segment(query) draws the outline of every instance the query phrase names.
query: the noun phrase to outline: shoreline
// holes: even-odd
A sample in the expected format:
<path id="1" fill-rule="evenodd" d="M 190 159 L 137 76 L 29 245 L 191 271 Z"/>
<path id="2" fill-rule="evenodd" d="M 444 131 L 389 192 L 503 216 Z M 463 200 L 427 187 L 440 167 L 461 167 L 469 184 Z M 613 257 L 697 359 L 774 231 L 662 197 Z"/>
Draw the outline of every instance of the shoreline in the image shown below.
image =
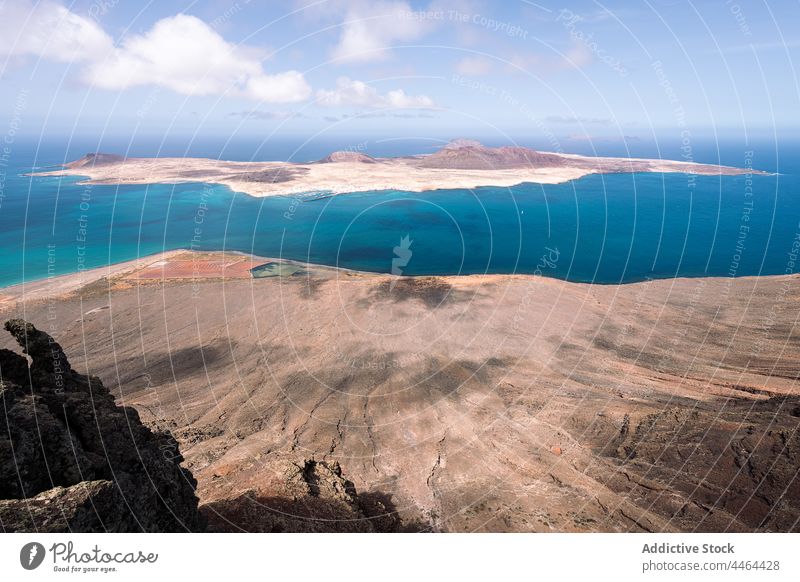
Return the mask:
<path id="1" fill-rule="evenodd" d="M 81 178 L 80 184 L 105 185 L 133 185 L 199 183 L 227 186 L 231 191 L 255 197 L 294 196 L 324 191 L 331 195 L 396 190 L 416 193 L 448 189 L 473 189 L 483 187 L 513 187 L 524 183 L 543 184 L 563 184 L 592 174 L 678 173 L 696 175 L 768 175 L 760 170 L 674 160 L 585 156 L 538 151 L 516 147 L 491 148 L 470 142 L 452 144 L 433 154 L 388 158 L 375 158 L 355 152 L 335 152 L 322 160 L 306 163 L 273 161 L 267 162 L 241 162 L 204 158 L 126 158 L 112 154 L 94 153 L 64 165 L 61 169 L 26 174 L 30 176 L 76 176 Z"/>
<path id="2" fill-rule="evenodd" d="M 201 264 L 225 257 L 231 257 L 243 261 L 250 260 L 257 263 L 273 262 L 294 265 L 310 271 L 373 276 L 379 277 L 392 275 L 305 262 L 282 258 L 266 257 L 236 250 L 216 251 L 193 250 L 186 248 L 161 251 L 133 259 L 71 273 L 66 273 L 0 287 L 0 307 L 5 302 L 12 302 L 16 300 L 36 300 L 64 296 L 105 278 L 124 278 L 139 271 L 160 266 L 159 264 L 173 260 L 195 260 Z M 196 276 L 166 277 L 162 280 L 191 281 L 213 280 L 228 278 L 227 276 L 204 275 L 200 273 Z"/>
<path id="3" fill-rule="evenodd" d="M 158 252 L 138 258 L 84 270 L 79 272 L 67 273 L 0 287 L 0 308 L 21 301 L 33 301 L 63 297 L 103 279 L 123 280 L 138 272 L 163 266 L 171 261 L 181 263 L 190 261 L 203 264 L 229 257 L 236 258 L 238 262 L 251 261 L 255 264 L 272 262 L 293 265 L 313 274 L 345 274 L 351 276 L 383 278 L 389 279 L 397 276 L 386 273 L 359 270 L 313 263 L 283 258 L 267 257 L 235 250 L 217 251 L 199 251 L 184 248 Z M 707 280 L 711 281 L 726 280 L 731 282 L 764 279 L 800 279 L 800 273 L 789 274 L 747 275 L 736 277 L 714 276 L 691 276 L 652 278 L 632 281 L 607 283 L 569 280 L 547 275 L 531 273 L 469 273 L 461 274 L 406 275 L 396 277 L 400 279 L 419 280 L 432 278 L 465 282 L 471 279 L 487 282 L 497 282 L 503 280 L 536 280 L 576 286 L 591 286 L 603 288 L 644 285 L 659 281 L 692 281 Z M 149 277 L 148 281 L 176 281 L 191 282 L 240 279 L 244 277 L 224 274 L 205 274 L 199 273 L 190 277 L 183 275 L 179 276 Z M 250 276 L 243 279 L 254 281 L 254 277 Z"/>
<path id="4" fill-rule="evenodd" d="M 62 170 L 45 173 L 27 173 L 22 175 L 30 177 L 67 177 L 76 179 L 74 186 L 130 186 L 183 185 L 196 184 L 202 186 L 221 187 L 227 189 L 232 196 L 238 194 L 255 198 L 273 198 L 302 199 L 309 196 L 314 201 L 336 196 L 346 196 L 350 194 L 381 193 L 397 191 L 418 194 L 444 192 L 459 190 L 478 190 L 488 188 L 516 188 L 527 184 L 534 185 L 555 185 L 578 181 L 596 175 L 636 175 L 659 174 L 670 175 L 677 174 L 692 175 L 710 178 L 721 176 L 747 176 L 747 173 L 695 174 L 674 169 L 662 171 L 635 170 L 628 172 L 587 172 L 577 176 L 550 182 L 524 179 L 508 184 L 483 184 L 471 186 L 445 185 L 432 187 L 404 188 L 390 186 L 349 190 L 319 189 L 306 190 L 300 189 L 259 196 L 244 190 L 238 190 L 227 181 L 201 180 L 190 179 L 167 181 L 152 181 L 120 182 L 112 180 L 94 179 L 89 174 L 79 173 L 67 173 Z M 758 171 L 751 176 L 783 176 L 787 174 L 774 172 Z"/>
<path id="5" fill-rule="evenodd" d="M 800 294 L 797 278 L 686 280 L 615 286 L 573 284 L 537 276 L 475 276 L 393 280 L 390 275 L 350 274 L 316 266 L 299 275 L 252 280 L 244 269 L 232 269 L 237 278 L 159 280 L 160 267 L 103 279 L 109 269 L 86 271 L 79 283 L 100 280 L 65 296 L 0 305 L 5 320 L 20 317 L 49 332 L 80 372 L 100 378 L 122 404 L 135 408 L 147 426 L 170 428 L 197 483 L 196 494 L 207 511 L 229 511 L 235 524 L 244 490 L 259 498 L 279 498 L 281 489 L 269 475 L 285 475 L 286 458 L 302 466 L 304 458 L 336 460 L 357 490 L 389 494 L 401 518 L 414 521 L 462 507 L 464 498 L 495 490 L 497 501 L 456 518 L 446 529 L 530 530 L 545 505 L 552 515 L 540 529 L 637 529 L 624 515 L 610 516 L 605 507 L 620 506 L 653 524 L 690 531 L 705 514 L 707 492 L 696 493 L 697 478 L 712 479 L 709 490 L 729 500 L 726 486 L 738 475 L 742 454 L 762 467 L 779 467 L 779 481 L 767 491 L 769 506 L 759 505 L 743 517 L 722 511 L 709 513 L 710 530 L 752 530 L 777 503 L 798 465 L 787 452 L 776 458 L 797 425 L 800 401 L 796 379 L 800 358 L 793 321 Z M 686 516 L 631 489 L 631 480 L 647 485 L 694 512 Z M 218 269 L 221 263 L 247 266 L 247 255 L 196 254 L 197 261 Z M 193 255 L 177 253 L 163 272 L 191 274 Z M 736 488 L 740 500 L 762 489 L 759 470 Z M 432 490 L 430 474 L 442 458 L 444 482 L 463 485 Z M 492 524 L 496 503 L 512 508 L 511 521 Z M 574 521 L 575 498 L 601 501 L 585 505 L 587 520 Z M 725 451 L 718 470 L 708 473 L 708 458 L 717 458 Z M 644 462 L 627 462 L 622 476 L 618 468 L 631 451 Z M 8 335 L 0 337 L 0 348 L 19 349 Z M 519 495 L 534 479 L 537 495 Z M 139 264 L 163 263 L 157 253 Z M 670 451 L 657 466 L 647 461 Z M 741 442 L 747 453 L 729 443 Z"/>

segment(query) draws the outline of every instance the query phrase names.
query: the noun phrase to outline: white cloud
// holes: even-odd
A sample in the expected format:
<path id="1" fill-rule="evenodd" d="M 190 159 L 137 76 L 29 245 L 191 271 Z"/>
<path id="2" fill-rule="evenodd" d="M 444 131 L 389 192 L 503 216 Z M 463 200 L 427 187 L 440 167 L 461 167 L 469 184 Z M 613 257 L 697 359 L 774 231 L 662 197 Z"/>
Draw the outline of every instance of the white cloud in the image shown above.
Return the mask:
<path id="1" fill-rule="evenodd" d="M 336 88 L 332 90 L 317 90 L 317 103 L 324 106 L 356 106 L 374 108 L 419 109 L 431 109 L 435 107 L 434 102 L 426 95 L 409 96 L 401 89 L 390 91 L 385 94 L 381 94 L 373 87 L 362 81 L 352 80 L 347 77 L 340 77 L 337 81 Z"/>
<path id="2" fill-rule="evenodd" d="M 155 85 L 188 95 L 217 95 L 226 94 L 271 102 L 293 102 L 307 99 L 313 93 L 300 72 L 290 71 L 268 74 L 263 69 L 260 56 L 254 50 L 229 43 L 203 21 L 195 17 L 181 14 L 160 20 L 146 34 L 129 36 L 116 48 L 113 40 L 95 21 L 75 13 L 52 1 L 37 3 L 22 1 L 0 2 L 0 56 L 33 56 L 55 61 L 86 63 L 81 78 L 96 87 L 115 90 L 144 85 Z"/>
<path id="3" fill-rule="evenodd" d="M 414 10 L 407 2 L 379 0 L 371 2 L 348 2 L 344 17 L 342 32 L 338 43 L 333 50 L 333 57 L 342 62 L 365 62 L 379 60 L 388 57 L 388 50 L 396 43 L 407 42 L 421 37 L 434 24 L 422 13 Z"/>
<path id="4" fill-rule="evenodd" d="M 310 87 L 301 73 L 294 70 L 270 75 L 262 73 L 249 77 L 244 92 L 244 96 L 268 102 L 279 102 L 283 103 L 303 101 L 310 97 L 312 92 Z"/>
<path id="5" fill-rule="evenodd" d="M 218 95 L 223 93 L 271 102 L 291 102 L 304 100 L 310 96 L 311 90 L 300 72 L 292 71 L 270 74 L 265 73 L 258 57 L 252 50 L 229 43 L 203 21 L 193 16 L 181 14 L 158 21 L 146 34 L 128 37 L 105 58 L 90 64 L 84 78 L 96 87 L 115 90 L 144 85 L 158 85 L 186 95 Z"/>
<path id="6" fill-rule="evenodd" d="M 35 4 L 26 1 L 0 2 L 0 56 L 36 56 L 51 60 L 66 62 L 92 60 L 104 57 L 113 47 L 113 41 L 96 22 L 72 12 L 63 6 L 47 1 Z"/>
<path id="7" fill-rule="evenodd" d="M 488 74 L 492 68 L 492 64 L 488 59 L 481 57 L 467 57 L 460 60 L 456 65 L 456 70 L 460 75 L 475 76 L 480 76 Z"/>

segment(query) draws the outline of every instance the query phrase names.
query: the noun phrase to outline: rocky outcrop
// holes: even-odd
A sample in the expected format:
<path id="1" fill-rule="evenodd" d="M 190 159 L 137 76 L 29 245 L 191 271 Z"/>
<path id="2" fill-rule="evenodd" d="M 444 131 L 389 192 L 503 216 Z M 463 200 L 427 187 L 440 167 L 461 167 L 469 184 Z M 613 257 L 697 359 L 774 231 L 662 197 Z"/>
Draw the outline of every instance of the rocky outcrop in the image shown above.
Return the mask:
<path id="1" fill-rule="evenodd" d="M 259 467 L 257 480 L 248 488 L 236 496 L 227 491 L 222 499 L 208 503 L 201 508 L 209 523 L 209 530 L 220 532 L 362 532 L 395 532 L 422 529 L 413 525 L 401 523 L 396 510 L 387 496 L 376 493 L 359 494 L 352 482 L 345 478 L 338 463 L 311 460 L 295 461 L 284 455 L 277 455 Z"/>
<path id="2" fill-rule="evenodd" d="M 81 375 L 72 369 L 60 345 L 50 336 L 22 320 L 11 320 L 4 325 L 32 361 L 10 350 L 0 350 L 0 406 L 3 411 L 0 430 L 0 526 L 4 531 L 79 531 L 152 532 L 195 531 L 203 529 L 203 521 L 197 509 L 196 482 L 191 473 L 179 465 L 183 460 L 176 441 L 170 433 L 157 433 L 144 426 L 134 408 L 117 406 L 113 397 L 97 377 Z"/>
<path id="3" fill-rule="evenodd" d="M 20 532 L 35 531 L 43 533 L 78 532 L 96 532 L 115 531 L 119 510 L 125 503 L 118 489 L 111 480 L 85 481 L 70 487 L 55 487 L 30 498 L 22 500 L 0 500 L 0 523 L 4 532 Z"/>
<path id="4" fill-rule="evenodd" d="M 604 452 L 620 460 L 619 469 L 605 484 L 612 489 L 631 491 L 651 509 L 669 517 L 684 530 L 703 531 L 793 531 L 800 522 L 800 483 L 798 469 L 800 458 L 800 435 L 798 421 L 800 414 L 800 397 L 780 396 L 760 400 L 732 399 L 711 407 L 699 403 L 691 408 L 677 406 L 644 416 L 632 431 L 624 422 L 618 440 L 605 448 Z"/>

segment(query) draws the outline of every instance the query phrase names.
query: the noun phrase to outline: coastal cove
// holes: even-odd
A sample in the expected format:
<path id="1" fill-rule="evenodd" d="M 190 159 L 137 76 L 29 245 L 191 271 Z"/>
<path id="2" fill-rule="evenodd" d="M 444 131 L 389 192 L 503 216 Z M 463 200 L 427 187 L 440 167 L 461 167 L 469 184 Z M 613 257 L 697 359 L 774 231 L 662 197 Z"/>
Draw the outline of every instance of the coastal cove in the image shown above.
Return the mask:
<path id="1" fill-rule="evenodd" d="M 513 187 L 439 190 L 416 193 L 390 190 L 331 196 L 313 194 L 256 198 L 233 192 L 225 186 L 201 184 L 105 185 L 80 184 L 81 177 L 27 177 L 9 174 L 0 214 L 0 241 L 6 253 L 0 258 L 0 287 L 122 262 L 172 249 L 235 251 L 365 271 L 406 275 L 505 274 L 537 274 L 576 282 L 623 283 L 670 277 L 776 275 L 794 272 L 800 226 L 800 207 L 794 202 L 798 182 L 794 175 L 722 176 L 647 173 L 592 175 L 562 184 L 521 184 Z M 398 267 L 396 247 L 411 251 L 405 264 Z"/>

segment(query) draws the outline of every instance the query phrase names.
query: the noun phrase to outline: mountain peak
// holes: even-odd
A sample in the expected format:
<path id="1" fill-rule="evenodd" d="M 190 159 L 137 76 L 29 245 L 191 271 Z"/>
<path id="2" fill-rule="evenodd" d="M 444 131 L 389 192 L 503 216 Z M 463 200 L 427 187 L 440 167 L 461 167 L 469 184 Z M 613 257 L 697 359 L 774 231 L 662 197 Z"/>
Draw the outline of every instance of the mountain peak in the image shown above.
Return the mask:
<path id="1" fill-rule="evenodd" d="M 420 167 L 448 169 L 465 169 L 488 170 L 526 168 L 552 167 L 564 165 L 564 159 L 557 155 L 542 153 L 529 148 L 518 146 L 488 147 L 475 140 L 467 139 L 456 139 L 443 146 L 440 150 L 423 158 L 419 163 Z"/>
<path id="2" fill-rule="evenodd" d="M 369 163 L 376 163 L 376 159 L 364 153 L 346 150 L 333 152 L 324 158 L 320 159 L 318 163 L 338 163 L 342 162 Z"/>
<path id="3" fill-rule="evenodd" d="M 83 157 L 67 164 L 66 167 L 71 168 L 75 168 L 97 166 L 116 163 L 124 161 L 124 156 L 108 153 L 94 152 L 92 153 L 88 153 Z"/>

